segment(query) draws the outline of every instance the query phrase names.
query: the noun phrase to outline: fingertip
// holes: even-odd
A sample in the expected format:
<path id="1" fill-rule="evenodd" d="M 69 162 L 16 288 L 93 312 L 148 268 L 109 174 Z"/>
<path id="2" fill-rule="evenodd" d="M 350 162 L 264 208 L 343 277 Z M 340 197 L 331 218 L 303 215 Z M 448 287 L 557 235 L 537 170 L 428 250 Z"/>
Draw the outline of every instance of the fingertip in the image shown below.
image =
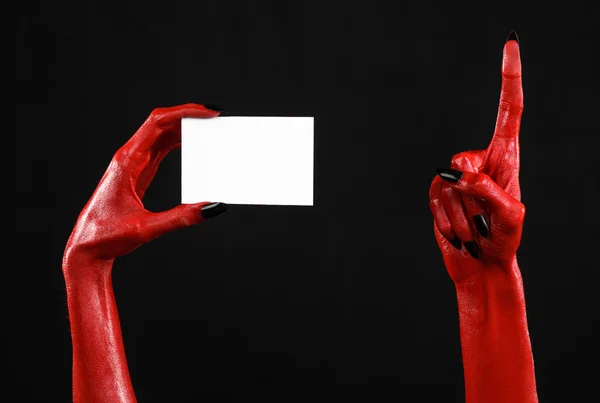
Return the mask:
<path id="1" fill-rule="evenodd" d="M 211 118 L 219 116 L 219 112 L 211 109 L 206 106 L 202 104 L 190 103 L 186 103 L 188 104 L 181 105 L 177 108 L 181 114 L 181 118 Z"/>
<path id="2" fill-rule="evenodd" d="M 213 118 L 218 116 L 221 114 L 220 111 L 211 109 L 207 105 L 199 104 L 191 104 L 190 108 L 185 112 L 184 117 L 208 118 Z"/>
<path id="3" fill-rule="evenodd" d="M 227 112 L 227 110 L 220 106 L 213 104 L 204 104 L 204 107 L 212 112 L 217 112 L 221 115 L 226 114 Z"/>
<path id="4" fill-rule="evenodd" d="M 203 206 L 200 210 L 200 215 L 201 213 L 202 218 L 207 219 L 215 217 L 223 213 L 228 210 L 229 206 L 225 203 L 219 202 L 214 203 L 208 203 Z"/>
<path id="5" fill-rule="evenodd" d="M 506 42 L 504 46 L 503 61 L 502 72 L 503 76 L 511 78 L 520 78 L 522 72 L 520 54 L 519 44 L 517 40 L 513 39 Z"/>
<path id="6" fill-rule="evenodd" d="M 183 118 L 210 118 L 218 116 L 220 113 L 205 108 L 203 105 L 190 103 L 180 105 L 164 108 L 158 108 L 153 111 L 153 113 L 158 119 L 164 123 L 172 123 Z"/>
<path id="7" fill-rule="evenodd" d="M 189 208 L 195 209 L 199 211 L 206 206 L 211 205 L 209 204 L 214 204 L 214 202 L 208 201 L 203 201 L 205 202 L 189 203 L 184 203 L 183 205 L 187 206 Z"/>
<path id="8" fill-rule="evenodd" d="M 450 168 L 437 168 L 436 171 L 439 176 L 440 177 L 447 182 L 451 184 L 455 184 L 456 183 L 462 178 L 464 174 L 463 172 L 456 169 Z"/>

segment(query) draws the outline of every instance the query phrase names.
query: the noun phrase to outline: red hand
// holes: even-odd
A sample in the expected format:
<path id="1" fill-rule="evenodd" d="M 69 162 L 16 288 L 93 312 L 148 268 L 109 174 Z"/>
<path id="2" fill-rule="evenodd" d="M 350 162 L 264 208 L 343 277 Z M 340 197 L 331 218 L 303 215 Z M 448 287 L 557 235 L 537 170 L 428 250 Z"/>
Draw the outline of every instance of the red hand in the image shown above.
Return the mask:
<path id="1" fill-rule="evenodd" d="M 112 261 L 116 258 L 132 251 L 141 245 L 167 232 L 194 224 L 225 211 L 227 205 L 220 203 L 210 204 L 206 202 L 188 205 L 180 205 L 168 211 L 155 213 L 146 210 L 141 201 L 157 170 L 159 164 L 167 154 L 181 143 L 181 117 L 215 118 L 219 113 L 194 104 L 156 109 L 128 142 L 117 151 L 95 191 L 81 213 L 67 244 L 63 260 L 63 272 L 65 276 L 73 345 L 73 395 L 75 403 L 86 402 L 136 402 L 129 377 L 116 306 L 111 283 Z"/>
<path id="2" fill-rule="evenodd" d="M 99 259 L 111 259 L 128 253 L 143 244 L 169 231 L 198 223 L 202 220 L 200 209 L 208 203 L 189 205 L 180 205 L 166 212 L 154 213 L 146 210 L 141 201 L 157 170 L 160 163 L 169 152 L 181 144 L 181 118 L 186 117 L 207 118 L 216 117 L 220 113 L 206 109 L 200 105 L 189 104 L 168 108 L 159 108 L 154 110 L 146 121 L 128 142 L 117 151 L 94 193 L 81 213 L 66 247 L 65 259 L 76 251 L 85 251 L 87 256 Z"/>
<path id="3" fill-rule="evenodd" d="M 523 98 L 519 46 L 516 40 L 510 40 L 505 44 L 502 71 L 502 91 L 494 136 L 487 150 L 463 152 L 452 157 L 451 169 L 438 170 L 439 175 L 433 180 L 430 190 L 430 205 L 434 219 L 434 231 L 447 269 L 456 286 L 458 296 L 467 402 L 495 402 L 528 403 L 537 401 L 533 361 L 527 326 L 525 304 L 520 273 L 515 256 L 521 239 L 525 210 L 520 200 L 519 169 L 519 132 L 523 106 Z"/>
<path id="4" fill-rule="evenodd" d="M 503 208 L 492 210 L 483 201 L 485 197 L 475 197 L 467 191 L 438 177 L 433 180 L 430 191 L 430 202 L 435 224 L 435 233 L 447 267 L 453 279 L 459 282 L 462 278 L 470 276 L 479 265 L 466 252 L 467 248 L 458 251 L 451 243 L 457 237 L 463 243 L 476 242 L 468 245 L 474 254 L 481 253 L 480 260 L 484 263 L 502 263 L 514 259 L 519 244 L 525 208 L 520 202 L 519 167 L 519 130 L 523 107 L 523 97 L 519 48 L 516 40 L 506 42 L 502 70 L 502 87 L 498 114 L 494 136 L 487 150 L 477 151 L 468 151 L 455 155 L 452 159 L 451 168 L 462 171 L 482 174 L 475 179 L 487 189 L 486 196 L 491 197 L 504 197 L 509 204 Z M 481 214 L 490 228 L 488 238 L 481 237 L 473 217 Z"/>

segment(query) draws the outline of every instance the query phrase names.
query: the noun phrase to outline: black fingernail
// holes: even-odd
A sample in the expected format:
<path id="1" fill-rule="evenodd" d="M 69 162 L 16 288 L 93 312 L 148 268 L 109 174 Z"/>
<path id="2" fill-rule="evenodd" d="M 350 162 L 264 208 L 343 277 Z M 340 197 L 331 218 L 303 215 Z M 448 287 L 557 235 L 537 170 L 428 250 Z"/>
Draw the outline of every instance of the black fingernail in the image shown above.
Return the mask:
<path id="1" fill-rule="evenodd" d="M 489 227 L 487 222 L 485 218 L 482 214 L 478 214 L 473 217 L 473 220 L 476 228 L 479 233 L 485 238 L 487 238 L 489 233 Z"/>
<path id="2" fill-rule="evenodd" d="M 221 115 L 227 114 L 227 110 L 226 110 L 223 108 L 213 104 L 204 104 L 204 107 L 211 110 L 215 111 L 220 112 L 220 116 Z"/>
<path id="3" fill-rule="evenodd" d="M 464 243 L 464 245 L 468 252 L 473 258 L 478 259 L 479 259 L 480 255 L 480 251 L 479 247 L 475 241 L 469 241 Z"/>
<path id="4" fill-rule="evenodd" d="M 218 203 L 213 203 L 202 207 L 201 212 L 202 215 L 205 219 L 212 218 L 223 213 L 227 210 L 229 206 L 225 203 L 217 202 Z"/>
<path id="5" fill-rule="evenodd" d="M 508 36 L 506 41 L 515 40 L 518 44 L 519 42 L 519 41 L 517 33 L 513 30 L 512 30 Z"/>
<path id="6" fill-rule="evenodd" d="M 447 169 L 441 169 L 440 168 L 436 169 L 436 171 L 441 178 L 449 182 L 455 183 L 459 181 L 461 178 L 463 174 L 462 172 L 454 169 L 449 168 Z"/>
<path id="7" fill-rule="evenodd" d="M 452 239 L 448 241 L 458 250 L 461 250 L 462 248 L 462 244 L 459 238 L 457 237 L 455 237 Z"/>

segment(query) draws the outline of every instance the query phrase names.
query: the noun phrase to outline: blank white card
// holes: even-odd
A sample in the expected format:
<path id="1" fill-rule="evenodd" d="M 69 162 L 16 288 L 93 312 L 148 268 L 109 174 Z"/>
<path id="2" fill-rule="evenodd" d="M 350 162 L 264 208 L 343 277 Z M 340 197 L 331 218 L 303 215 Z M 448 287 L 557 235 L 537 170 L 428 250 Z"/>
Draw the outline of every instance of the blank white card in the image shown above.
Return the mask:
<path id="1" fill-rule="evenodd" d="M 313 206 L 314 117 L 252 117 L 224 116 L 209 119 L 193 118 L 182 118 L 182 178 L 181 197 L 184 204 L 208 201 L 235 204 L 264 205 L 284 205 Z"/>

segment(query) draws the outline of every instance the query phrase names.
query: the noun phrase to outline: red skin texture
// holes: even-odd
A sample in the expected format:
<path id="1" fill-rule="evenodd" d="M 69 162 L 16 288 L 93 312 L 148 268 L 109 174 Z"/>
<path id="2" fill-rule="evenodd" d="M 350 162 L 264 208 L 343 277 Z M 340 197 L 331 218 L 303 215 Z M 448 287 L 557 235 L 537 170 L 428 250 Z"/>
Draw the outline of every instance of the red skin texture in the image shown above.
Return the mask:
<path id="1" fill-rule="evenodd" d="M 145 243 L 165 233 L 201 222 L 203 218 L 199 210 L 210 202 L 178 206 L 168 211 L 156 213 L 145 210 L 141 201 L 157 170 L 159 164 L 168 152 L 181 144 L 181 117 L 210 118 L 220 115 L 200 105 L 188 104 L 169 108 L 157 108 L 127 143 L 117 151 L 94 193 L 82 211 L 67 244 L 63 260 L 63 272 L 65 278 L 73 348 L 73 403 L 132 403 L 136 401 L 128 370 L 116 304 L 113 292 L 111 276 L 114 259 L 130 252 Z"/>
<path id="2" fill-rule="evenodd" d="M 520 202 L 519 165 L 519 134 L 523 105 L 520 52 L 517 41 L 511 39 L 504 46 L 500 103 L 494 135 L 489 147 L 485 150 L 463 152 L 452 157 L 451 167 L 465 173 L 457 183 L 448 182 L 437 176 L 432 182 L 430 190 L 430 205 L 434 220 L 434 231 L 446 268 L 456 287 L 459 313 L 461 342 L 467 403 L 538 403 L 533 358 L 527 323 L 525 301 L 522 280 L 515 253 L 520 243 L 526 207 Z M 480 259 L 473 259 L 464 246 L 459 251 L 448 241 L 456 236 L 463 242 L 475 240 L 481 248 Z M 477 231 L 471 217 L 481 213 L 486 217 L 490 228 L 488 238 L 483 238 Z"/>
<path id="3" fill-rule="evenodd" d="M 450 184 L 436 177 L 432 184 L 430 195 L 436 237 L 448 270 L 457 290 L 467 403 L 537 403 L 532 352 L 528 333 L 522 281 L 516 259 L 525 211 L 520 201 L 518 135 L 522 110 L 521 69 L 517 42 L 511 41 L 505 45 L 502 94 L 494 138 L 488 150 L 461 153 L 453 158 L 452 166 L 466 173 L 458 183 Z M 181 117 L 211 118 L 219 115 L 199 105 L 187 105 L 156 109 L 128 142 L 117 152 L 94 193 L 82 211 L 67 244 L 63 260 L 73 347 L 73 399 L 75 403 L 131 403 L 136 401 L 128 370 L 111 278 L 114 259 L 167 232 L 202 222 L 200 209 L 209 202 L 178 206 L 166 212 L 154 213 L 146 210 L 141 201 L 162 160 L 170 150 L 181 144 Z M 474 260 L 463 248 L 460 252 L 447 241 L 457 235 L 464 241 L 476 240 L 482 249 L 481 260 Z M 490 222 L 490 236 L 486 239 L 478 237 L 470 217 L 482 211 Z"/>

